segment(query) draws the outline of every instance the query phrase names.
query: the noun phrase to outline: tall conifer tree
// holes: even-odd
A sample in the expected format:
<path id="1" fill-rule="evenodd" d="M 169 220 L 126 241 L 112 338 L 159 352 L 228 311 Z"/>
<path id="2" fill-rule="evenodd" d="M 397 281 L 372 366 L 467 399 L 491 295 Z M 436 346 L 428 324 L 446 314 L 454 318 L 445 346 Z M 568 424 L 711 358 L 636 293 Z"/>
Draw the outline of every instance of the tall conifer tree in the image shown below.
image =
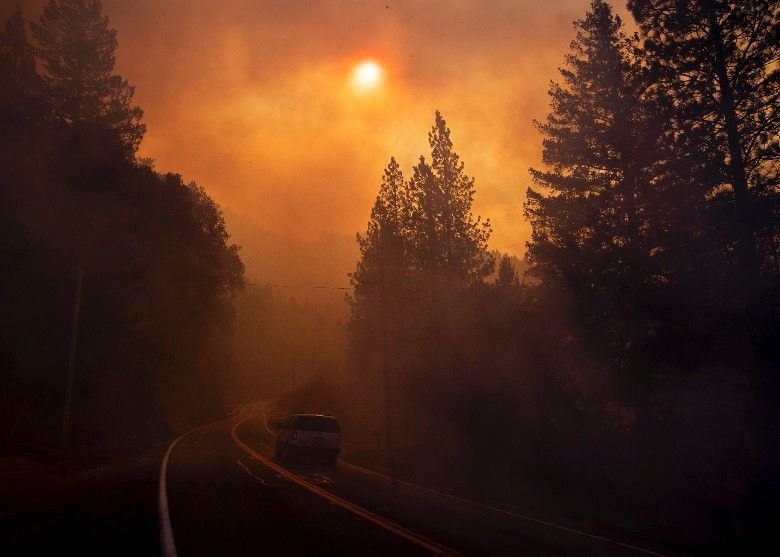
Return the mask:
<path id="1" fill-rule="evenodd" d="M 145 131 L 145 127 L 141 120 L 143 111 L 132 103 L 134 88 L 119 75 L 113 73 L 115 64 L 117 44 L 116 31 L 109 27 L 108 17 L 102 13 L 102 6 L 100 0 L 50 0 L 44 8 L 39 23 L 33 25 L 33 33 L 39 45 L 39 54 L 50 88 L 52 117 L 57 121 L 72 125 L 105 125 L 116 133 L 130 153 L 135 153 Z"/>
<path id="2" fill-rule="evenodd" d="M 392 156 L 382 176 L 380 188 L 371 212 L 370 218 L 365 235 L 358 234 L 357 239 L 360 251 L 360 258 L 356 270 L 351 276 L 353 292 L 349 300 L 352 309 L 353 325 L 358 326 L 367 319 L 378 319 L 379 304 L 387 305 L 396 303 L 404 283 L 408 282 L 408 269 L 406 237 L 408 230 L 408 204 L 407 191 L 402 172 L 396 160 Z M 374 316 L 368 316 L 373 308 Z"/>
<path id="3" fill-rule="evenodd" d="M 27 38 L 26 23 L 18 6 L 8 19 L 0 32 L 0 125 L 21 125 L 28 126 L 43 115 L 44 88 L 42 80 L 36 71 L 35 53 Z"/>
<path id="4" fill-rule="evenodd" d="M 464 164 L 454 150 L 449 128 L 441 115 L 437 110 L 434 124 L 428 136 L 431 153 L 430 165 L 422 156 L 408 185 L 410 202 L 410 242 L 415 268 L 434 291 L 439 288 L 458 289 L 480 282 L 493 271 L 494 261 L 487 251 L 487 242 L 491 232 L 489 220 L 482 222 L 481 217 L 472 215 L 472 207 L 475 191 L 474 179 L 464 173 Z"/>
<path id="5" fill-rule="evenodd" d="M 548 170 L 530 170 L 538 190 L 529 188 L 525 210 L 533 228 L 527 254 L 533 273 L 548 285 L 558 284 L 574 298 L 583 330 L 600 331 L 615 345 L 626 346 L 642 335 L 637 318 L 646 297 L 649 277 L 654 274 L 651 254 L 660 240 L 654 232 L 652 180 L 658 134 L 654 116 L 642 99 L 643 73 L 635 61 L 636 39 L 623 34 L 621 20 L 604 0 L 594 0 L 584 19 L 575 22 L 577 33 L 561 73 L 564 84 L 552 83 L 550 91 L 552 110 L 546 121 L 536 125 L 544 137 L 543 160 Z"/>
<path id="6" fill-rule="evenodd" d="M 497 276 L 494 285 L 497 290 L 504 294 L 510 294 L 519 290 L 519 279 L 509 256 L 504 255 L 501 259 L 498 268 Z"/>
<path id="7" fill-rule="evenodd" d="M 655 75 L 660 91 L 674 100 L 674 110 L 667 122 L 680 151 L 685 151 L 679 145 L 695 142 L 688 150 L 708 154 L 710 165 L 706 195 L 711 205 L 726 204 L 732 206 L 732 218 L 723 224 L 730 234 L 741 264 L 743 291 L 755 290 L 755 280 L 761 268 L 777 273 L 778 191 L 780 184 L 780 112 L 777 105 L 780 92 L 780 42 L 778 35 L 780 20 L 780 2 L 776 0 L 630 0 L 629 7 L 639 23 L 645 39 L 645 56 Z"/>

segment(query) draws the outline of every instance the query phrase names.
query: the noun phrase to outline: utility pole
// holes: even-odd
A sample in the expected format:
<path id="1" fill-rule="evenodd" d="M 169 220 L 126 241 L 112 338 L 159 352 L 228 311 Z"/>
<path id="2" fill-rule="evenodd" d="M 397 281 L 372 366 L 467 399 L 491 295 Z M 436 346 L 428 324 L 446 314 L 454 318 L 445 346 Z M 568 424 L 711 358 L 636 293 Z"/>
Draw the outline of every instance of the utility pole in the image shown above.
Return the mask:
<path id="1" fill-rule="evenodd" d="M 390 476 L 395 480 L 396 467 L 392 433 L 392 406 L 391 381 L 389 369 L 388 348 L 387 318 L 386 311 L 386 287 L 384 273 L 383 257 L 380 253 L 379 261 L 380 309 L 382 356 L 382 364 L 384 379 L 385 413 L 386 444 L 389 460 Z"/>
<path id="2" fill-rule="evenodd" d="M 68 366 L 68 371 L 61 438 L 61 446 L 63 449 L 67 446 L 73 386 L 75 371 L 75 360 L 77 344 L 80 306 L 83 277 L 83 270 L 78 266 L 76 274 L 76 285 L 74 297 L 74 301 L 72 321 L 72 328 Z"/>
<path id="3" fill-rule="evenodd" d="M 296 356 L 297 355 L 293 354 L 292 367 L 291 373 L 292 377 L 292 390 L 294 393 L 295 389 L 295 380 L 296 360 Z"/>

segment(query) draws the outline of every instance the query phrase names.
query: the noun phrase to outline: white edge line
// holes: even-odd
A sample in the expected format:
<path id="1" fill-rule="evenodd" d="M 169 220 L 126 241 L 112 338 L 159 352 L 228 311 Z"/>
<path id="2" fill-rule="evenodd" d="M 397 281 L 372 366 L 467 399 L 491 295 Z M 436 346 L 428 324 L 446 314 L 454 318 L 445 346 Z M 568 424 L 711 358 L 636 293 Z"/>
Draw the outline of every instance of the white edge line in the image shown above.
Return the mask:
<path id="1" fill-rule="evenodd" d="M 169 507 L 167 493 L 167 468 L 171 453 L 174 448 L 179 441 L 188 435 L 206 427 L 212 424 L 205 424 L 184 433 L 175 439 L 168 447 L 161 463 L 159 479 L 158 508 L 160 527 L 161 552 L 164 557 L 177 557 L 177 552 L 171 524 Z"/>
<path id="2" fill-rule="evenodd" d="M 308 482 L 255 451 L 240 439 L 237 433 L 238 427 L 253 416 L 253 411 L 248 416 L 237 422 L 231 430 L 231 435 L 235 443 L 248 454 L 283 477 L 338 506 L 355 514 L 394 534 L 420 546 L 438 555 L 458 557 L 460 554 L 448 547 L 414 532 L 384 517 L 339 497 L 328 491 Z"/>
<path id="3" fill-rule="evenodd" d="M 551 522 L 515 512 L 506 509 L 460 497 L 389 476 L 351 463 L 339 457 L 338 461 L 342 464 L 364 474 L 376 476 L 386 480 L 417 489 L 445 498 L 507 515 L 516 518 L 579 535 L 592 539 L 616 545 L 624 548 L 658 557 L 668 557 L 661 553 L 615 540 L 573 528 Z M 267 426 L 267 418 L 263 410 L 263 421 L 265 429 L 276 438 L 276 434 Z"/>

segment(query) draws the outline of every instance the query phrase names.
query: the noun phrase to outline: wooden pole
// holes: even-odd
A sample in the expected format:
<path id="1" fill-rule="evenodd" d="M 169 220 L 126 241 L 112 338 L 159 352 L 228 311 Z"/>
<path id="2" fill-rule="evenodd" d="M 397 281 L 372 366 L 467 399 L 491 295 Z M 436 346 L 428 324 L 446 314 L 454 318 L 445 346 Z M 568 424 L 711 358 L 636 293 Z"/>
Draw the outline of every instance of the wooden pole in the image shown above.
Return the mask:
<path id="1" fill-rule="evenodd" d="M 63 449 L 67 447 L 70 417 L 73 386 L 75 371 L 75 361 L 77 345 L 79 318 L 81 296 L 83 277 L 83 270 L 79 267 L 76 274 L 76 285 L 74 297 L 74 301 L 72 323 L 72 328 L 68 366 L 68 371 L 63 419 L 61 437 L 61 446 Z"/>

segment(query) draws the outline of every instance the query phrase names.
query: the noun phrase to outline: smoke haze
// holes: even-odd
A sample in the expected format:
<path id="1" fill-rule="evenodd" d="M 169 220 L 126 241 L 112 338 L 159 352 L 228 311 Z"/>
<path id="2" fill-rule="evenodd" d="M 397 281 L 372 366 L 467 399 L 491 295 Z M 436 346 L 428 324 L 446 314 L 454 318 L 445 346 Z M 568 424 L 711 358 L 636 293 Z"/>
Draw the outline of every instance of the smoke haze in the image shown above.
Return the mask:
<path id="1" fill-rule="evenodd" d="M 283 236 L 315 242 L 328 233 L 349 236 L 363 229 L 384 165 L 393 154 L 407 173 L 426 148 L 426 135 L 434 110 L 441 110 L 454 131 L 454 141 L 479 189 L 474 211 L 493 220 L 491 248 L 521 254 L 530 232 L 521 214 L 529 167 L 540 163 L 540 141 L 531 121 L 543 118 L 547 110 L 546 82 L 557 77 L 557 67 L 573 33 L 571 21 L 584 14 L 588 0 L 482 2 L 478 0 L 451 2 L 271 2 L 198 0 L 137 1 L 105 0 L 102 5 L 120 39 L 116 69 L 136 87 L 135 102 L 144 109 L 147 132 L 138 155 L 156 159 L 158 171 L 181 171 L 185 180 L 197 179 L 227 212 L 229 228 L 245 252 L 261 249 L 231 214 L 256 223 L 259 227 Z M 384 69 L 387 77 L 379 89 L 362 95 L 349 86 L 351 67 L 364 58 L 375 59 Z M 26 19 L 36 18 L 44 2 L 27 0 L 21 4 Z M 248 262 L 248 278 L 274 280 L 274 275 Z M 352 264 L 334 269 L 344 285 Z M 4 0 L 0 17 L 5 18 L 17 2 Z"/>

